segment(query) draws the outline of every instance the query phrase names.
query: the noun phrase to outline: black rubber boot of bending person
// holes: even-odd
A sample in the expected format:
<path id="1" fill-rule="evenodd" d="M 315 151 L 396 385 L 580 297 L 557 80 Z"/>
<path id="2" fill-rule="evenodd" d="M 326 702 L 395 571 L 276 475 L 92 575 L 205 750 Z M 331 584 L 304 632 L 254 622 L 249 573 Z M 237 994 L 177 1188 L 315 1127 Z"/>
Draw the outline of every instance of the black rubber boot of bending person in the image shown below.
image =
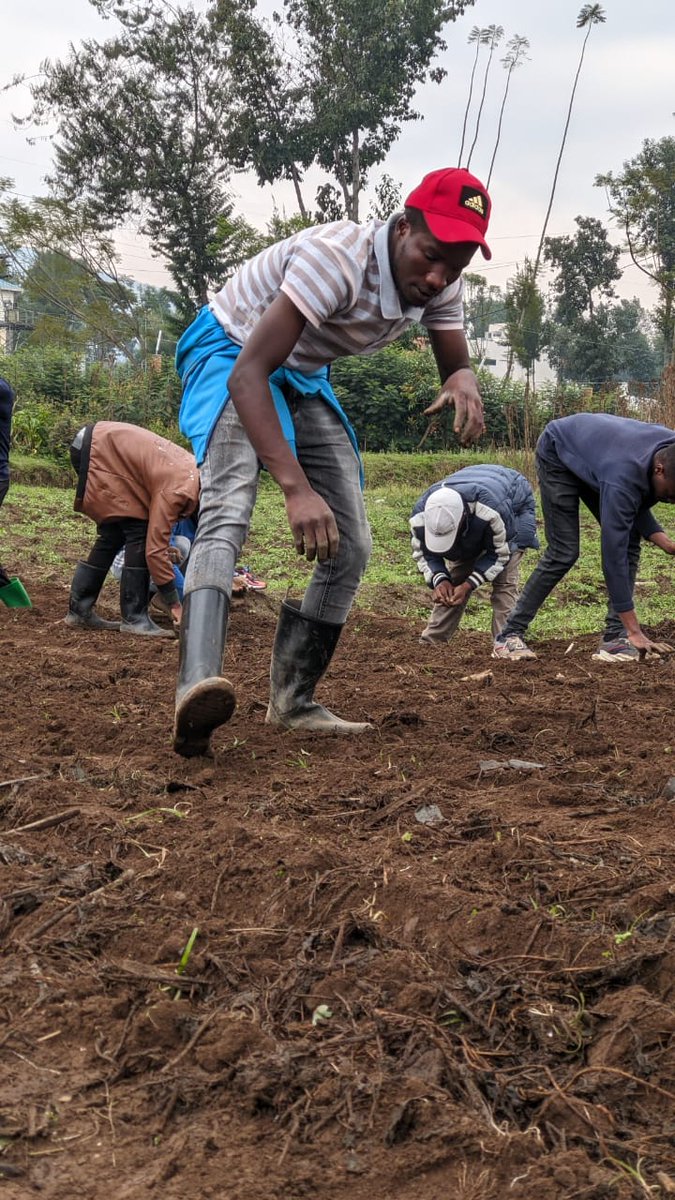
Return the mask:
<path id="1" fill-rule="evenodd" d="M 345 721 L 314 701 L 313 696 L 315 687 L 325 672 L 334 654 L 343 626 L 302 615 L 299 601 L 283 601 L 274 643 L 270 675 L 270 699 L 266 717 L 266 723 L 285 728 L 339 734 L 358 734 L 372 729 L 371 723 Z"/>
<path id="2" fill-rule="evenodd" d="M 105 620 L 94 611 L 94 607 L 101 591 L 107 572 L 104 568 L 95 567 L 80 560 L 77 565 L 71 586 L 69 602 L 69 610 L 64 622 L 71 627 L 79 627 L 97 630 L 119 631 L 121 622 Z"/>
<path id="3" fill-rule="evenodd" d="M 121 574 L 120 591 L 120 604 L 122 615 L 121 632 L 144 636 L 171 638 L 175 636 L 174 631 L 159 626 L 150 618 L 148 610 L 150 598 L 149 590 L 150 576 L 147 568 L 138 568 L 124 567 Z"/>
<path id="4" fill-rule="evenodd" d="M 229 598 L 222 590 L 214 588 L 202 588 L 186 594 L 184 598 L 180 631 L 180 656 L 176 695 L 176 706 L 174 732 L 174 750 L 186 758 L 210 754 L 210 740 L 212 732 L 230 719 L 237 705 L 232 684 L 221 674 L 229 610 Z"/>

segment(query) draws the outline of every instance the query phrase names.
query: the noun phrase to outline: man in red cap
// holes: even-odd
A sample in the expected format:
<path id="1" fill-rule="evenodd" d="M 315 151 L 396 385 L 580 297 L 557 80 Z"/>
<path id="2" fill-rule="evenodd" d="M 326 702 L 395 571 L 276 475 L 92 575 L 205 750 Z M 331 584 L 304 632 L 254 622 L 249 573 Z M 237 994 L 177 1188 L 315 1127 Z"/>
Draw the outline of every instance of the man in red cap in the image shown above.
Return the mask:
<path id="1" fill-rule="evenodd" d="M 329 383 L 328 366 L 339 356 L 372 354 L 419 321 L 428 329 L 442 385 L 427 414 L 454 406 L 454 429 L 463 444 L 477 439 L 484 430 L 482 403 L 463 332 L 462 273 L 478 249 L 489 259 L 486 237 L 491 201 L 481 182 L 462 168 L 431 171 L 408 196 L 403 213 L 362 226 L 346 220 L 304 229 L 261 252 L 242 266 L 189 327 L 178 344 L 177 367 L 184 383 L 179 427 L 191 441 L 201 475 L 200 519 L 185 582 L 173 747 L 185 757 L 208 753 L 211 732 L 230 718 L 235 706 L 233 686 L 221 675 L 233 572 L 254 504 L 261 462 L 282 488 L 296 551 L 317 564 L 302 602 L 283 602 L 273 650 L 268 724 L 337 733 L 359 733 L 369 728 L 367 722 L 344 721 L 314 701 L 314 688 L 328 666 L 368 561 L 372 542 L 362 497 L 362 472 L 356 437 Z"/>

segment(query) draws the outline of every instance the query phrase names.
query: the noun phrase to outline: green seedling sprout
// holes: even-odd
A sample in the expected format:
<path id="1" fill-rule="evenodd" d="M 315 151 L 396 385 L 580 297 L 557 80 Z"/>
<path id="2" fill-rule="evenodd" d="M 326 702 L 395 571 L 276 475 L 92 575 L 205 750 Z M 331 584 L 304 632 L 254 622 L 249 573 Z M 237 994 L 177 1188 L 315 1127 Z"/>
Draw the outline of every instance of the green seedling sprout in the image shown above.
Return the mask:
<path id="1" fill-rule="evenodd" d="M 331 1019 L 333 1015 L 332 1011 L 329 1006 L 322 1004 L 314 1009 L 312 1016 L 312 1026 L 316 1027 Z"/>
<path id="2" fill-rule="evenodd" d="M 644 1160 L 638 1157 L 634 1168 L 630 1163 L 608 1155 L 607 1160 L 613 1164 L 621 1173 L 639 1185 L 645 1195 L 652 1195 L 655 1189 L 649 1185 L 642 1173 L 642 1164 Z"/>
<path id="3" fill-rule="evenodd" d="M 198 927 L 194 927 L 186 944 L 182 952 L 180 960 L 175 973 L 180 976 L 183 975 L 188 965 L 196 939 L 198 935 Z M 174 993 L 173 999 L 178 1000 L 181 996 L 181 989 L 176 989 Z"/>
<path id="4" fill-rule="evenodd" d="M 627 941 L 633 937 L 633 931 L 634 930 L 630 929 L 622 932 L 618 932 L 614 934 L 614 941 L 617 946 L 622 944 Z"/>
<path id="5" fill-rule="evenodd" d="M 182 953 L 180 961 L 176 971 L 177 975 L 182 975 L 185 971 L 189 962 L 190 958 L 198 933 L 198 927 L 194 927 L 186 945 Z"/>

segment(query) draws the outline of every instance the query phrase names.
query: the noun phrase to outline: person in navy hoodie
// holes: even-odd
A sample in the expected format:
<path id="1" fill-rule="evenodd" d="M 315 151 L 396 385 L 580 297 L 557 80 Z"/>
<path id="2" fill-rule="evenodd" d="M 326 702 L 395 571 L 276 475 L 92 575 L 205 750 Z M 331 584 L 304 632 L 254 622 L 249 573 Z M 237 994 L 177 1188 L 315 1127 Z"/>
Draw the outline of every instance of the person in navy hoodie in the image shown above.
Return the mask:
<path id="1" fill-rule="evenodd" d="M 9 455 L 11 431 L 12 414 L 15 396 L 12 387 L 6 379 L 0 377 L 0 507 L 3 502 L 8 491 L 10 479 L 9 466 Z M 0 564 L 0 590 L 10 586 L 10 576 Z"/>
<path id="2" fill-rule="evenodd" d="M 426 643 L 447 643 L 455 633 L 470 597 L 482 584 L 491 583 L 492 625 L 493 640 L 499 633 L 518 596 L 520 562 L 526 548 L 538 548 L 535 520 L 535 499 L 529 481 L 517 471 L 494 464 L 481 464 L 460 470 L 428 489 L 415 504 L 410 521 L 413 557 L 433 594 L 434 605 L 427 626 L 419 639 Z"/>
<path id="3" fill-rule="evenodd" d="M 549 593 L 573 566 L 579 555 L 579 504 L 581 500 L 600 524 L 602 565 L 609 601 L 604 633 L 594 658 L 606 661 L 631 662 L 651 653 L 667 653 L 671 647 L 651 641 L 641 628 L 634 607 L 633 595 L 642 538 L 671 555 L 675 554 L 675 542 L 667 535 L 650 510 L 657 503 L 675 503 L 675 431 L 663 426 L 606 414 L 582 413 L 551 421 L 542 432 L 535 451 L 547 547 L 496 641 L 493 656 L 516 660 L 536 657 L 524 640 L 529 626 Z"/>

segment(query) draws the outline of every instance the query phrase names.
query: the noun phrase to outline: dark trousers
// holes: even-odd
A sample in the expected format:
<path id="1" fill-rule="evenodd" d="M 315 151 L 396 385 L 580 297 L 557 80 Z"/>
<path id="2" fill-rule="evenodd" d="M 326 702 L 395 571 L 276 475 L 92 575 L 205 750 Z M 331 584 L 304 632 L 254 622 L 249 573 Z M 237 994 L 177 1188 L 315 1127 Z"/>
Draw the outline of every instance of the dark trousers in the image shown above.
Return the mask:
<path id="1" fill-rule="evenodd" d="M 599 522 L 599 494 L 588 486 L 561 463 L 542 458 L 537 454 L 536 463 L 547 545 L 537 565 L 524 586 L 517 604 L 510 614 L 502 631 L 502 638 L 514 634 L 523 637 L 545 599 L 578 560 L 580 539 L 579 504 L 581 500 Z M 628 563 L 631 586 L 635 583 L 640 555 L 640 534 L 634 526 L 629 539 Z M 609 602 L 604 631 L 604 640 L 612 640 L 625 634 L 624 624 Z"/>
<path id="2" fill-rule="evenodd" d="M 97 538 L 86 561 L 90 565 L 108 572 L 118 552 L 124 547 L 125 551 L 124 566 L 133 568 L 146 567 L 145 549 L 148 521 L 132 518 L 120 518 L 114 520 L 103 522 L 97 526 Z"/>

